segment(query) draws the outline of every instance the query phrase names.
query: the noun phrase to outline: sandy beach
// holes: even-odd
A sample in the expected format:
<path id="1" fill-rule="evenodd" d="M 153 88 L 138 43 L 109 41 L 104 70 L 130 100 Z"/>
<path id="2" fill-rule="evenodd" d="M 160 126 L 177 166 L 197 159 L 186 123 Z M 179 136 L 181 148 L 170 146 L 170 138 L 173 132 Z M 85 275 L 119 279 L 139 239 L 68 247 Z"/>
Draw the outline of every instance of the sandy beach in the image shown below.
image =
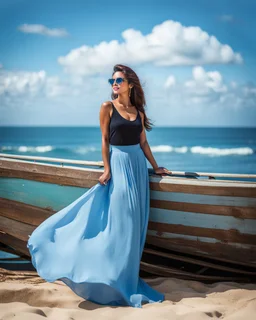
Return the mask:
<path id="1" fill-rule="evenodd" d="M 15 275 L 9 272 L 9 274 L 0 276 L 0 320 L 7 320 L 11 319 L 22 320 L 36 320 L 45 318 L 50 319 L 72 320 L 93 319 L 120 319 L 124 320 L 131 319 L 170 319 L 174 320 L 178 319 L 201 320 L 207 319 L 246 320 L 252 320 L 256 318 L 256 284 L 243 284 L 232 282 L 220 282 L 212 284 L 205 284 L 195 281 L 184 280 L 173 278 L 163 278 L 145 279 L 149 284 L 161 292 L 165 293 L 165 301 L 161 303 L 148 304 L 144 304 L 142 308 L 101 306 L 85 300 L 77 296 L 73 291 L 60 281 L 49 283 L 37 276 L 20 275 Z"/>

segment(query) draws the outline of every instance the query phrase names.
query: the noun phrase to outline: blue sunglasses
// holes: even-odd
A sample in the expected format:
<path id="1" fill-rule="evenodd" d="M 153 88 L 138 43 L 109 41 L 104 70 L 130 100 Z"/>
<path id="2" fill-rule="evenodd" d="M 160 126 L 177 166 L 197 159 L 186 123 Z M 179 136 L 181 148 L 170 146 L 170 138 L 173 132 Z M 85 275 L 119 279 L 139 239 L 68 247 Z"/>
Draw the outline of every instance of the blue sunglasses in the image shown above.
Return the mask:
<path id="1" fill-rule="evenodd" d="M 112 87 L 115 82 L 119 85 L 123 82 L 128 80 L 124 79 L 126 78 L 119 77 L 115 79 L 110 78 L 112 79 L 108 79 L 109 84 L 110 84 Z"/>

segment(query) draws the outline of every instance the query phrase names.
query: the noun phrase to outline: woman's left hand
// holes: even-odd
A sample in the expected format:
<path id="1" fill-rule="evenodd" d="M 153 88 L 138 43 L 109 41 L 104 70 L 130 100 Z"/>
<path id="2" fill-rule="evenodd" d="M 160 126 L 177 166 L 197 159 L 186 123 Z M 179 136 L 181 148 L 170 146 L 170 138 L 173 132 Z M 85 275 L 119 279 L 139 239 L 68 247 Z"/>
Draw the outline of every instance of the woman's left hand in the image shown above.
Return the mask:
<path id="1" fill-rule="evenodd" d="M 159 167 L 155 169 L 154 168 L 154 172 L 157 174 L 172 174 L 172 172 L 164 167 Z"/>

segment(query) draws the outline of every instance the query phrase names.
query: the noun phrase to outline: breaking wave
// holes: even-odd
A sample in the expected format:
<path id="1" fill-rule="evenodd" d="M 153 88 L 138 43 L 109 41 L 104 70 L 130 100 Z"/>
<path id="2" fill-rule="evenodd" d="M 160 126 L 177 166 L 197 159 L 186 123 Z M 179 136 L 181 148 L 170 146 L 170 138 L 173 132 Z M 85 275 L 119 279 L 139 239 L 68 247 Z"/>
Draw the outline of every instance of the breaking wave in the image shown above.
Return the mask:
<path id="1" fill-rule="evenodd" d="M 56 148 L 49 145 L 45 145 L 47 146 L 0 146 L 0 151 L 13 151 L 23 153 L 31 152 L 35 152 L 42 153 L 49 152 L 55 149 Z"/>
<path id="2" fill-rule="evenodd" d="M 22 153 L 29 153 L 31 152 L 36 153 L 34 152 L 41 153 L 45 153 L 53 151 L 63 151 L 80 154 L 85 154 L 90 152 L 99 151 L 101 150 L 93 146 L 80 146 L 60 147 L 48 145 L 42 146 L 27 146 L 23 145 L 25 146 L 0 146 L 0 152 L 11 151 L 11 152 Z"/>
<path id="3" fill-rule="evenodd" d="M 246 156 L 254 154 L 256 151 L 249 147 L 227 148 L 204 147 L 200 146 L 194 146 L 190 147 L 186 146 L 176 147 L 168 145 L 156 145 L 151 147 L 152 152 L 157 153 L 175 153 L 184 154 L 189 152 L 193 154 L 199 154 L 209 156 L 231 156 L 235 155 L 242 156 Z M 64 147 L 47 145 L 43 146 L 0 146 L 0 152 L 9 151 L 19 153 L 31 153 L 29 152 L 45 153 L 53 151 L 57 152 L 59 151 L 80 154 L 86 154 L 92 152 L 100 152 L 102 148 L 93 146 L 76 146 Z"/>
<path id="4" fill-rule="evenodd" d="M 175 147 L 167 145 L 159 145 L 157 146 L 152 146 L 151 148 L 152 152 L 165 153 L 167 152 L 184 153 L 190 152 L 194 154 L 199 154 L 213 156 L 227 156 L 234 155 L 245 156 L 250 155 L 254 153 L 253 149 L 249 147 L 229 148 L 221 148 L 207 147 L 197 146 L 189 147 L 185 146 L 181 147 Z"/>

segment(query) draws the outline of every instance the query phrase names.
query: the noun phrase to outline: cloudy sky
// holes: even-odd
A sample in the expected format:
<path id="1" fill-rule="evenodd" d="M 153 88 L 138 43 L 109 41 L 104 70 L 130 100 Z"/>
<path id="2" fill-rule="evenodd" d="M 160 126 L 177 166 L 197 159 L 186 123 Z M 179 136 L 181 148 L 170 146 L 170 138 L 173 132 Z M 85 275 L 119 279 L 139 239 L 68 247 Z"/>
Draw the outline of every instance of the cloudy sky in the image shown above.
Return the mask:
<path id="1" fill-rule="evenodd" d="M 1 0 L 0 5 L 0 125 L 78 125 L 82 126 L 99 124 L 99 111 L 101 103 L 110 99 L 111 89 L 107 81 L 111 76 L 113 65 L 117 63 L 126 64 L 134 69 L 140 78 L 145 91 L 147 104 L 147 114 L 156 126 L 256 126 L 256 44 L 255 23 L 256 2 L 252 0 L 186 0 L 141 0 L 115 1 L 99 0 L 95 1 L 79 0 Z"/>

